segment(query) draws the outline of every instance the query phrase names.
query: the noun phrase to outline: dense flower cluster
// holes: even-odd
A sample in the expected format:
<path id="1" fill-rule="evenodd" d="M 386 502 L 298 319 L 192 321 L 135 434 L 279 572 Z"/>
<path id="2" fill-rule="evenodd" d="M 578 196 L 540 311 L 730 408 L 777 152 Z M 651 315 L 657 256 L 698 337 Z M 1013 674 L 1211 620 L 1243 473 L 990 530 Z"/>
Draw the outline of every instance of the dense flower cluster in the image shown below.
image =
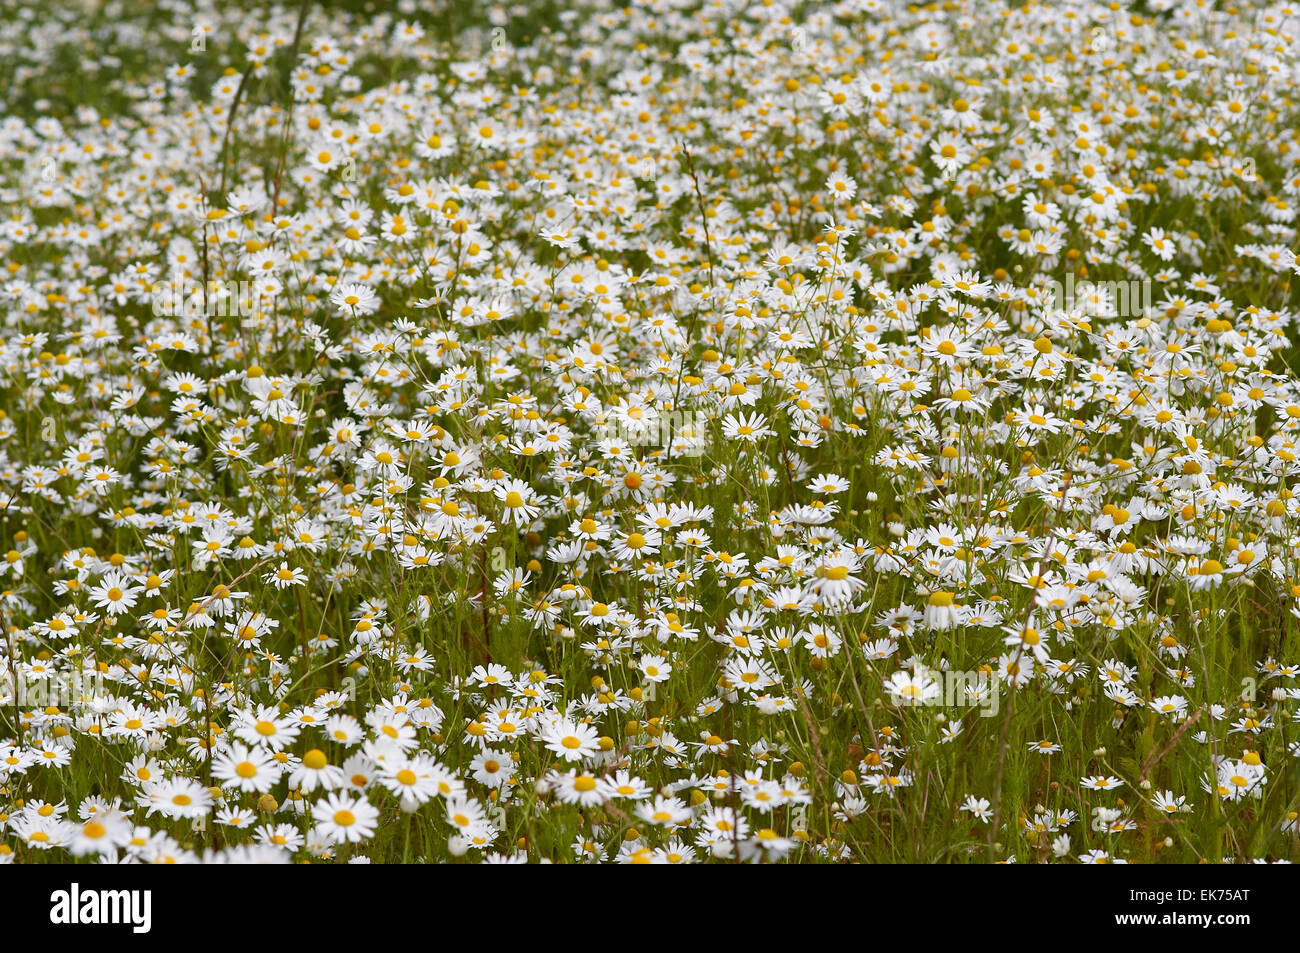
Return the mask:
<path id="1" fill-rule="evenodd" d="M 562 11 L 524 6 L 327 16 L 306 2 L 253 17 L 228 4 L 111 2 L 90 13 L 22 5 L 0 30 L 10 80 L 0 132 L 0 530 L 0 861 L 91 856 L 105 861 L 476 860 L 501 862 L 1293 860 L 1297 851 L 1296 727 L 1300 654 L 1300 383 L 1291 371 L 1300 172 L 1300 4 L 1158 0 L 1147 4 L 851 1 L 823 4 L 583 0 Z"/>

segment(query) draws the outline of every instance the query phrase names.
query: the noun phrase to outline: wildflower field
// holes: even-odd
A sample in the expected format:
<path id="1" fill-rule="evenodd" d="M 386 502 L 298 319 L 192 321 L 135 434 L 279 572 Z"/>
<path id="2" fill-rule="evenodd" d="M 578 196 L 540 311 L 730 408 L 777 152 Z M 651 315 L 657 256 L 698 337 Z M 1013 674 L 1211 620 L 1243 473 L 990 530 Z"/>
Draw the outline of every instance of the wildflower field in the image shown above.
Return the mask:
<path id="1" fill-rule="evenodd" d="M 6 1 L 0 17 L 0 862 L 1291 863 L 1300 853 L 1300 328 L 1300 3 L 1139 2 L 649 0 L 509 3 Z"/>

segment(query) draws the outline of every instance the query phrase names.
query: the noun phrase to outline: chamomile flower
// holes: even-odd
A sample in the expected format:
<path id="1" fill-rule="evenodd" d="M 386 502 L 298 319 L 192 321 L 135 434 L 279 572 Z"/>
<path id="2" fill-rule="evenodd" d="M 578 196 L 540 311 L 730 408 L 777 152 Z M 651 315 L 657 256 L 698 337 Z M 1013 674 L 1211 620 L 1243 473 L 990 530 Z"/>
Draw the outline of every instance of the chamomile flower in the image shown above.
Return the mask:
<path id="1" fill-rule="evenodd" d="M 356 843 L 373 836 L 378 825 L 379 811 L 363 798 L 343 793 L 329 794 L 312 806 L 312 818 L 315 830 L 332 843 Z"/>

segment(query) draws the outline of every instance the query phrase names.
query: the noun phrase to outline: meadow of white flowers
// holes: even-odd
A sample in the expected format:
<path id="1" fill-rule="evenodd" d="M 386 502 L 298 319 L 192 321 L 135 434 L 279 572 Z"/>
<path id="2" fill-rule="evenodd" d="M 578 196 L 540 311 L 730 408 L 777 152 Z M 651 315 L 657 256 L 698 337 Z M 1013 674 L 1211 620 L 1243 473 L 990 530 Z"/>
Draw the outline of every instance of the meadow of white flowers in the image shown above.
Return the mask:
<path id="1" fill-rule="evenodd" d="M 421 4 L 86 1 L 0 7 L 0 862 L 1288 862 L 1300 855 L 1300 402 L 1296 207 L 1300 199 L 1300 4 L 1155 0 L 1144 3 L 667 0 Z"/>

